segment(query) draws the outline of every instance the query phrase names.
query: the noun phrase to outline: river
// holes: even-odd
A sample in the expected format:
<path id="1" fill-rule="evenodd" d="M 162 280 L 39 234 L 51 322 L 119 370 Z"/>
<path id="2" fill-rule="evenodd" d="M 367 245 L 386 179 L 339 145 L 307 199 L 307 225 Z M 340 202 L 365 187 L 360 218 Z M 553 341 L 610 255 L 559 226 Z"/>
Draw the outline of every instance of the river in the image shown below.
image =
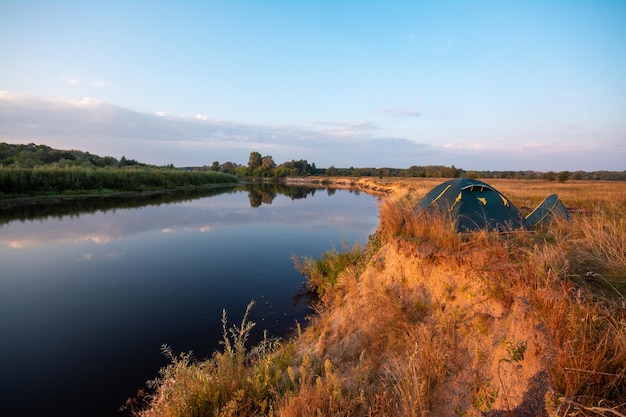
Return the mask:
<path id="1" fill-rule="evenodd" d="M 238 323 L 249 301 L 255 300 L 250 319 L 256 323 L 253 338 L 258 338 L 263 330 L 276 337 L 289 337 L 298 322 L 305 326 L 309 307 L 301 298 L 304 277 L 293 267 L 292 255 L 317 257 L 324 251 L 357 241 L 365 244 L 378 225 L 378 198 L 354 191 L 266 185 L 252 186 L 247 185 L 196 194 L 183 193 L 124 199 L 102 198 L 36 207 L 28 207 L 0 213 L 0 414 L 10 415 L 116 416 L 125 399 L 132 396 L 168 362 L 159 349 L 166 343 L 177 353 L 192 350 L 197 358 L 208 357 L 220 345 L 222 309 L 226 309 L 230 323 Z"/>

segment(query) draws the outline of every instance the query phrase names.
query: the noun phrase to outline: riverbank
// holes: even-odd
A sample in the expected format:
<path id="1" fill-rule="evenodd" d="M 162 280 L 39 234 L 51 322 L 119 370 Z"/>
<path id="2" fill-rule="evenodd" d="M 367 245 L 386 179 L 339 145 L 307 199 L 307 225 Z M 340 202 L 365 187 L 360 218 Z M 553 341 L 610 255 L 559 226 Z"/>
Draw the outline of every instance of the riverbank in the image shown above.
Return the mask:
<path id="1" fill-rule="evenodd" d="M 237 183 L 219 183 L 203 186 L 196 186 L 165 189 L 158 189 L 142 191 L 125 191 L 103 190 L 82 193 L 70 194 L 58 194 L 54 193 L 47 195 L 39 195 L 23 197 L 16 197 L 0 198 L 0 210 L 8 210 L 26 206 L 60 205 L 78 201 L 98 203 L 104 203 L 112 201 L 128 201 L 136 199 L 147 199 L 157 196 L 165 196 L 180 193 L 187 193 L 191 194 L 228 187 L 234 187 L 241 184 Z"/>
<path id="2" fill-rule="evenodd" d="M 603 184 L 500 181 L 492 183 L 518 206 L 540 201 L 553 191 L 559 193 L 566 204 L 587 210 L 569 223 L 556 222 L 539 231 L 506 234 L 478 233 L 458 235 L 443 221 L 419 219 L 412 215 L 412 206 L 437 181 L 369 179 L 328 179 L 324 186 L 349 187 L 383 194 L 379 228 L 365 247 L 344 248 L 343 252 L 330 251 L 319 259 L 299 259 L 296 263 L 320 298 L 308 325 L 294 339 L 278 342 L 269 339 L 252 348 L 245 344 L 251 325 L 245 318 L 236 327 L 224 322 L 224 348 L 207 361 L 195 361 L 187 355 L 178 355 L 165 348 L 171 363 L 151 385 L 155 391 L 145 398 L 148 408 L 135 414 L 146 416 L 234 415 L 241 416 L 387 415 L 392 416 L 453 415 L 461 416 L 590 415 L 623 415 L 626 411 L 622 401 L 626 386 L 624 366 L 626 359 L 626 264 L 625 241 L 626 184 L 618 183 Z"/>

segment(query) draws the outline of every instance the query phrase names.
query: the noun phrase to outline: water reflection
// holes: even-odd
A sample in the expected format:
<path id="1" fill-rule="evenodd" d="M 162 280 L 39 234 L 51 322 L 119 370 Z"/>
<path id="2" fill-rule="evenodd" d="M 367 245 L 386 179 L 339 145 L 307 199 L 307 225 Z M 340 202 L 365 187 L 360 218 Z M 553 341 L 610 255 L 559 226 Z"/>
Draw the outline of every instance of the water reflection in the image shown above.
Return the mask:
<path id="1" fill-rule="evenodd" d="M 292 186 L 276 184 L 261 184 L 259 185 L 245 185 L 237 188 L 247 190 L 249 193 L 249 198 L 251 207 L 259 207 L 263 204 L 271 204 L 277 194 L 281 194 L 287 196 L 293 200 L 306 198 L 308 195 L 314 196 L 316 192 L 320 191 L 325 192 L 331 197 L 337 190 L 334 188 L 322 188 L 324 189 L 309 188 L 298 186 Z M 359 191 L 350 191 L 358 195 Z"/>
<path id="2" fill-rule="evenodd" d="M 118 209 L 137 208 L 154 205 L 172 204 L 191 201 L 199 198 L 215 196 L 220 194 L 247 191 L 251 207 L 259 207 L 263 204 L 271 204 L 277 195 L 284 195 L 293 200 L 315 195 L 316 192 L 325 192 L 331 197 L 337 190 L 333 188 L 324 188 L 320 189 L 269 183 L 271 184 L 246 184 L 214 188 L 183 190 L 172 190 L 164 192 L 126 193 L 110 195 L 82 196 L 58 196 L 41 198 L 42 204 L 30 204 L 34 199 L 21 199 L 15 202 L 2 202 L 5 204 L 0 206 L 0 225 L 16 221 L 25 221 L 49 218 L 73 217 L 90 213 L 114 211 Z M 358 195 L 359 191 L 349 191 Z"/>
<path id="3" fill-rule="evenodd" d="M 126 208 L 138 208 L 150 205 L 168 204 L 196 199 L 203 197 L 209 197 L 234 191 L 237 187 L 221 187 L 215 188 L 172 191 L 162 192 L 124 193 L 109 195 L 83 196 L 58 196 L 42 198 L 43 204 L 28 204 L 29 199 L 20 200 L 19 203 L 4 202 L 4 206 L 0 207 L 0 225 L 15 221 L 25 221 L 49 218 L 58 218 L 80 216 L 81 214 L 113 211 Z"/>
<path id="4" fill-rule="evenodd" d="M 253 213 L 240 206 L 238 199 L 204 199 L 202 204 L 199 199 L 221 195 L 227 196 L 247 192 L 251 208 L 258 208 L 264 205 L 271 205 L 278 196 L 287 197 L 291 200 L 304 199 L 321 191 L 332 197 L 336 190 L 331 188 L 320 189 L 274 184 L 247 184 L 234 187 L 177 191 L 155 194 L 101 196 L 80 198 L 52 199 L 48 205 L 24 205 L 0 209 L 0 244 L 15 249 L 62 243 L 87 243 L 102 244 L 157 228 L 165 234 L 184 231 L 206 233 L 228 225 L 238 225 L 255 222 L 271 222 L 272 212 Z M 310 207 L 305 207 L 298 213 L 291 212 L 280 218 L 280 223 L 298 223 L 305 213 L 310 219 L 322 217 L 322 220 L 335 223 L 339 226 L 355 219 L 346 217 L 329 217 L 322 211 L 317 211 Z M 73 227 L 68 228 L 63 219 L 72 219 Z M 143 210 L 140 217 L 134 212 L 126 209 L 139 209 Z M 59 222 L 34 222 L 45 219 L 57 219 Z M 115 217 L 102 216 L 97 213 L 116 213 Z M 10 224 L 21 221 L 19 226 Z"/>

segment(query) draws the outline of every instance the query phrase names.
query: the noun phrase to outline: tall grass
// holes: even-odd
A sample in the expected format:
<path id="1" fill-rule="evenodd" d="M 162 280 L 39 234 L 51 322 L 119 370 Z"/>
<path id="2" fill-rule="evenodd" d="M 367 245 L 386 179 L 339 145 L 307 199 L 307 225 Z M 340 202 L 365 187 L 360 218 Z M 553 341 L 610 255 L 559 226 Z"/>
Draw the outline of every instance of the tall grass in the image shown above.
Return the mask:
<path id="1" fill-rule="evenodd" d="M 174 354 L 168 346 L 163 346 L 162 351 L 171 363 L 161 369 L 158 378 L 148 382 L 148 386 L 154 390 L 154 394 L 147 397 L 148 408 L 135 413 L 142 417 L 228 416 L 272 415 L 273 405 L 272 395 L 280 389 L 281 381 L 286 374 L 287 362 L 284 358 L 291 356 L 292 345 L 288 343 L 281 344 L 266 337 L 258 344 L 250 348 L 246 344 L 254 323 L 248 321 L 248 315 L 253 303 L 249 303 L 240 324 L 227 328 L 227 318 L 225 310 L 222 317 L 223 331 L 222 350 L 217 352 L 208 360 L 196 361 L 191 353 Z"/>
<path id="2" fill-rule="evenodd" d="M 380 206 L 380 218 L 381 228 L 387 232 L 392 238 L 398 238 L 410 240 L 417 244 L 429 243 L 440 249 L 456 250 L 460 248 L 463 241 L 462 236 L 456 233 L 454 225 L 447 213 L 428 213 L 418 216 L 412 204 L 413 200 L 408 196 L 398 201 L 388 200 L 383 201 Z"/>
<path id="3" fill-rule="evenodd" d="M 308 257 L 300 258 L 294 255 L 292 259 L 297 270 L 307 277 L 306 285 L 311 290 L 321 296 L 331 287 L 336 283 L 341 274 L 349 270 L 358 275 L 365 268 L 365 261 L 364 248 L 359 242 L 355 242 L 352 247 L 348 247 L 345 241 L 341 252 L 334 248 L 323 253 L 319 259 Z"/>
<path id="4" fill-rule="evenodd" d="M 199 186 L 222 183 L 237 183 L 236 177 L 227 174 L 215 172 L 190 171 L 175 169 L 135 167 L 121 168 L 47 167 L 25 168 L 0 168 L 0 189 L 4 195 L 9 196 L 32 195 L 46 193 L 77 193 L 97 190 L 136 191 L 163 189 L 191 186 Z"/>
<path id="5" fill-rule="evenodd" d="M 531 289 L 530 295 L 537 313 L 546 324 L 553 340 L 550 363 L 547 368 L 550 381 L 558 394 L 553 400 L 562 414 L 579 412 L 583 415 L 593 415 L 589 408 L 608 409 L 616 415 L 626 412 L 626 316 L 626 238 L 623 213 L 599 203 L 592 212 L 576 219 L 572 223 L 558 222 L 543 232 L 544 241 L 527 247 L 527 259 L 525 265 L 525 279 Z"/>

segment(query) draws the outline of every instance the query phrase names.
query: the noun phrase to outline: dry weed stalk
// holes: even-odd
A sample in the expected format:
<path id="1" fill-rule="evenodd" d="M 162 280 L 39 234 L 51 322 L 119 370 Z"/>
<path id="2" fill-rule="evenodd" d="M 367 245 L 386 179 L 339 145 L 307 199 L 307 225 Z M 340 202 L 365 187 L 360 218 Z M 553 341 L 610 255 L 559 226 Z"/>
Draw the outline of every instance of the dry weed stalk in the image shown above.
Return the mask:
<path id="1" fill-rule="evenodd" d="M 396 405 L 395 415 L 411 417 L 421 417 L 429 415 L 434 403 L 440 395 L 440 389 L 444 379 L 448 372 L 449 353 L 451 348 L 449 339 L 441 334 L 433 336 L 433 328 L 421 324 L 410 331 L 407 339 L 414 341 L 413 349 L 406 352 L 403 356 L 396 357 L 392 360 L 388 371 L 389 387 L 394 394 Z"/>

